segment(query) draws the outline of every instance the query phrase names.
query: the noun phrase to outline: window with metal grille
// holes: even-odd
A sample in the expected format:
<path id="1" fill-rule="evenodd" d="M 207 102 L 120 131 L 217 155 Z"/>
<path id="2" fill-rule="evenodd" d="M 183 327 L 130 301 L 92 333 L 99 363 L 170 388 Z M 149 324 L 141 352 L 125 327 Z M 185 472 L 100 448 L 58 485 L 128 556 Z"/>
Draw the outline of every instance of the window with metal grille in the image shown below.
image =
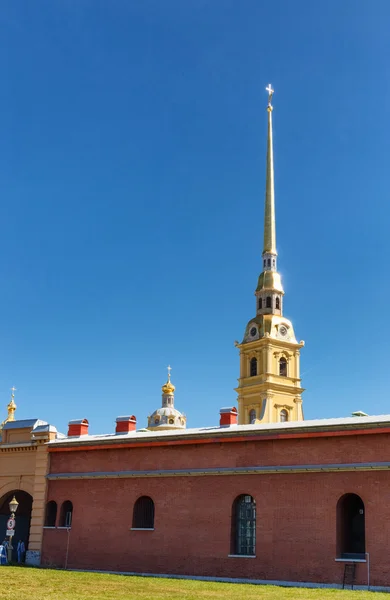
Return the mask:
<path id="1" fill-rule="evenodd" d="M 253 497 L 249 495 L 239 495 L 234 502 L 232 514 L 232 553 L 236 555 L 255 556 L 256 534 L 256 503 Z"/>
<path id="2" fill-rule="evenodd" d="M 133 519 L 132 528 L 137 529 L 154 529 L 154 502 L 149 496 L 143 496 L 138 498 L 134 505 L 133 514 Z"/>
<path id="3" fill-rule="evenodd" d="M 72 502 L 70 501 L 66 501 L 62 503 L 60 517 L 60 522 L 59 526 L 62 527 L 66 527 L 70 528 L 72 523 L 73 507 Z"/>
<path id="4" fill-rule="evenodd" d="M 48 527 L 55 527 L 56 523 L 57 511 L 57 503 L 54 501 L 50 501 L 46 504 L 45 519 L 45 526 Z"/>

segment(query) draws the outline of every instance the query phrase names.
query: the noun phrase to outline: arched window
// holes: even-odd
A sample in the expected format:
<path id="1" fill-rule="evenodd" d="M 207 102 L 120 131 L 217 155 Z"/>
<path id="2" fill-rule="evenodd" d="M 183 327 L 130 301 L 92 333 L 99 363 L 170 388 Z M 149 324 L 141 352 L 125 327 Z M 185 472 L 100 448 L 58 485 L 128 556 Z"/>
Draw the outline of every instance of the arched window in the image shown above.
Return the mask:
<path id="1" fill-rule="evenodd" d="M 251 409 L 249 413 L 249 424 L 253 424 L 256 419 L 256 411 L 255 409 Z"/>
<path id="2" fill-rule="evenodd" d="M 280 412 L 280 422 L 287 422 L 288 420 L 288 411 L 286 409 L 282 409 Z"/>
<path id="3" fill-rule="evenodd" d="M 364 504 L 361 498 L 357 495 L 349 492 L 340 498 L 337 505 L 337 553 L 340 558 L 354 559 L 365 558 L 365 515 Z"/>
<path id="4" fill-rule="evenodd" d="M 271 260 L 269 257 L 267 260 L 267 266 L 270 267 L 271 265 Z"/>
<path id="5" fill-rule="evenodd" d="M 256 532 L 256 504 L 254 498 L 249 495 L 239 495 L 233 503 L 232 516 L 232 536 L 231 553 L 236 555 L 255 556 Z"/>
<path id="6" fill-rule="evenodd" d="M 275 259 L 273 259 L 272 264 L 273 262 L 273 267 L 275 267 Z"/>
<path id="7" fill-rule="evenodd" d="M 258 309 L 262 309 L 262 298 L 259 298 L 258 301 Z"/>
<path id="8" fill-rule="evenodd" d="M 63 503 L 61 507 L 60 517 L 60 521 L 59 526 L 61 527 L 65 527 L 70 528 L 72 523 L 73 507 L 72 502 L 68 501 L 63 502 Z"/>
<path id="9" fill-rule="evenodd" d="M 264 259 L 263 263 L 264 269 L 266 266 L 266 259 Z"/>
<path id="10" fill-rule="evenodd" d="M 250 376 L 256 376 L 257 374 L 257 360 L 254 356 L 250 361 Z"/>
<path id="11" fill-rule="evenodd" d="M 133 514 L 132 529 L 154 529 L 154 502 L 150 497 L 146 496 L 142 496 L 138 498 L 134 505 Z"/>
<path id="12" fill-rule="evenodd" d="M 287 375 L 287 361 L 285 357 L 281 357 L 279 361 L 279 375 L 282 376 L 286 377 Z"/>
<path id="13" fill-rule="evenodd" d="M 268 296 L 266 299 L 266 308 L 272 308 L 272 301 L 271 297 Z"/>
<path id="14" fill-rule="evenodd" d="M 278 309 L 279 311 L 280 307 L 280 301 L 279 297 L 276 297 L 276 303 L 275 301 L 276 309 Z"/>
<path id="15" fill-rule="evenodd" d="M 45 519 L 45 526 L 48 527 L 55 527 L 56 523 L 57 511 L 57 503 L 54 501 L 50 501 L 46 504 Z"/>

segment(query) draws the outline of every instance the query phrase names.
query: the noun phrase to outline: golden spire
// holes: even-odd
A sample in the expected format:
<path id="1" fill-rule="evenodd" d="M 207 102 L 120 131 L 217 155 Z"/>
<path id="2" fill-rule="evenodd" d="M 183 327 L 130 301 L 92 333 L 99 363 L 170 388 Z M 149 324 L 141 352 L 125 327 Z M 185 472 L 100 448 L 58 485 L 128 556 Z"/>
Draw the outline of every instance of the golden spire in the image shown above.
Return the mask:
<path id="1" fill-rule="evenodd" d="M 15 413 L 17 406 L 14 400 L 14 399 L 16 388 L 13 386 L 11 389 L 11 399 L 7 407 L 8 414 L 6 419 L 0 424 L 0 430 L 7 422 L 14 421 L 15 421 L 14 413 Z"/>
<path id="2" fill-rule="evenodd" d="M 275 215 L 274 181 L 273 149 L 272 116 L 273 107 L 271 103 L 274 91 L 270 83 L 266 89 L 269 95 L 267 108 L 268 116 L 268 133 L 267 152 L 266 175 L 266 188 L 265 205 L 264 228 L 264 243 L 263 254 L 268 253 L 277 254 L 276 249 Z"/>
<path id="3" fill-rule="evenodd" d="M 171 374 L 170 375 L 171 367 L 169 366 L 167 367 L 168 373 L 168 377 L 167 381 L 162 387 L 162 392 L 165 394 L 173 394 L 175 390 L 175 386 L 172 384 L 170 380 Z"/>
<path id="4" fill-rule="evenodd" d="M 13 386 L 11 389 L 11 400 L 8 405 L 7 408 L 8 411 L 7 422 L 16 420 L 15 419 L 14 414 L 17 407 L 15 402 L 14 399 L 16 388 Z"/>

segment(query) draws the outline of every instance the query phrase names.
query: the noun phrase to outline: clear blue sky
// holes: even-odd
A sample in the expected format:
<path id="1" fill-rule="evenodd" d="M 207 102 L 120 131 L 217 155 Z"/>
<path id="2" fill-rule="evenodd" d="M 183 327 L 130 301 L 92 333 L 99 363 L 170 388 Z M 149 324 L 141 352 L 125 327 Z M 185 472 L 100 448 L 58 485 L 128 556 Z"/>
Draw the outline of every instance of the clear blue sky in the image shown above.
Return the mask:
<path id="1" fill-rule="evenodd" d="M 389 295 L 390 95 L 390 3 L 386 0 L 269 1 L 261 0 L 58 0 L 3 0 L 0 18 L 0 226 L 0 396 L 4 415 L 11 385 L 16 385 L 17 416 L 46 419 L 64 431 L 70 419 L 87 417 L 93 433 L 113 431 L 116 416 L 136 413 L 139 426 L 146 425 L 146 416 L 159 406 L 168 363 L 172 364 L 177 407 L 187 414 L 189 427 L 217 424 L 220 406 L 235 405 L 239 362 L 234 340 L 241 340 L 247 321 L 255 314 L 254 291 L 261 265 L 266 136 L 266 84 L 274 85 L 274 140 L 279 266 L 285 285 L 285 314 L 293 320 L 297 337 L 306 341 L 302 361 L 305 418 L 346 416 L 358 408 L 371 414 L 390 413 L 389 322 L 387 308 Z"/>

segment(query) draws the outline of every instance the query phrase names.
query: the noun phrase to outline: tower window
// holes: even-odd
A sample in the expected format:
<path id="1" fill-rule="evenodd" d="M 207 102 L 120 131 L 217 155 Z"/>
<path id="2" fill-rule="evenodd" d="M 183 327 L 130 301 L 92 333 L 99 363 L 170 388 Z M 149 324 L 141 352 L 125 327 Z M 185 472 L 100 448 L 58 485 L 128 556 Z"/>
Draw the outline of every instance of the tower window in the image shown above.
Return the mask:
<path id="1" fill-rule="evenodd" d="M 285 377 L 287 377 L 287 361 L 285 357 L 281 357 L 279 361 L 279 375 Z"/>
<path id="2" fill-rule="evenodd" d="M 256 411 L 255 409 L 251 409 L 249 412 L 249 424 L 253 424 L 256 419 Z"/>
<path id="3" fill-rule="evenodd" d="M 269 257 L 267 260 L 267 266 L 270 267 L 271 265 L 271 260 Z"/>
<path id="4" fill-rule="evenodd" d="M 264 269 L 266 266 L 266 259 L 264 259 L 263 263 Z"/>
<path id="5" fill-rule="evenodd" d="M 278 309 L 279 311 L 280 307 L 280 300 L 278 296 L 276 299 L 276 309 Z"/>
<path id="6" fill-rule="evenodd" d="M 266 299 L 266 308 L 272 308 L 272 300 L 270 296 L 269 295 Z"/>
<path id="7" fill-rule="evenodd" d="M 357 495 L 353 493 L 349 493 L 342 496 L 339 500 L 337 506 L 337 552 L 339 557 L 353 559 L 365 558 L 365 515 L 364 504 L 361 498 Z"/>
<path id="8" fill-rule="evenodd" d="M 250 361 L 250 376 L 256 376 L 257 374 L 257 359 L 253 357 Z"/>
<path id="9" fill-rule="evenodd" d="M 253 497 L 248 495 L 239 495 L 234 502 L 232 513 L 232 542 L 231 546 L 232 554 L 247 556 L 255 556 L 256 530 L 256 503 Z"/>
<path id="10" fill-rule="evenodd" d="M 287 422 L 288 420 L 288 411 L 286 409 L 282 409 L 280 412 L 280 422 Z"/>
<path id="11" fill-rule="evenodd" d="M 275 259 L 273 259 L 272 264 L 273 262 L 273 267 L 275 267 Z"/>
<path id="12" fill-rule="evenodd" d="M 142 496 L 138 498 L 134 505 L 133 514 L 132 528 L 137 529 L 154 529 L 154 502 L 150 497 L 146 496 Z"/>
<path id="13" fill-rule="evenodd" d="M 258 308 L 259 310 L 262 309 L 262 298 L 259 298 L 258 303 Z"/>

